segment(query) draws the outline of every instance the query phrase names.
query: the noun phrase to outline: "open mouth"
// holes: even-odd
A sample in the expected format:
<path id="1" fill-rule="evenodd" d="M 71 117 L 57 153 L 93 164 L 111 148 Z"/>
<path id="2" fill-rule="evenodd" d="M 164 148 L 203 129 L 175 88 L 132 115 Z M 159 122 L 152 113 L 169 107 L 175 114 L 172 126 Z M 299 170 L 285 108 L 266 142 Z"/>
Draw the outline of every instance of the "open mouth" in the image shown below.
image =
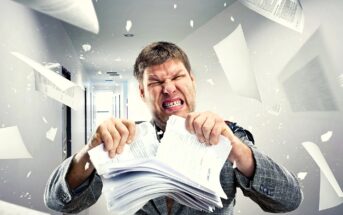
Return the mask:
<path id="1" fill-rule="evenodd" d="M 184 103 L 185 102 L 181 99 L 175 99 L 171 100 L 167 100 L 162 103 L 162 107 L 165 109 L 178 109 L 178 107 L 182 107 L 182 106 Z"/>

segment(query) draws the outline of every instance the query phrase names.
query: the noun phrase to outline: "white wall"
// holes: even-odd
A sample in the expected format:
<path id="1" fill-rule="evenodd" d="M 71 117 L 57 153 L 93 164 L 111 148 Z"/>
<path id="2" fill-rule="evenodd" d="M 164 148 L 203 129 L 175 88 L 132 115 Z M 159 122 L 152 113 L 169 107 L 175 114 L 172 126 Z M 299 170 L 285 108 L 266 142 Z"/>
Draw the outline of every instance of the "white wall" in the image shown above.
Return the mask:
<path id="1" fill-rule="evenodd" d="M 56 214 L 44 207 L 43 194 L 46 182 L 51 172 L 62 161 L 62 139 L 61 134 L 62 104 L 47 97 L 35 90 L 33 70 L 22 62 L 10 54 L 11 51 L 17 51 L 39 62 L 58 62 L 71 72 L 72 80 L 82 85 L 86 81 L 78 55 L 73 48 L 71 42 L 60 21 L 41 14 L 12 1 L 2 1 L 0 11 L 0 17 L 2 21 L 0 27 L 0 54 L 1 58 L 0 71 L 0 89 L 1 93 L 0 106 L 0 127 L 18 126 L 24 142 L 32 156 L 32 159 L 0 160 L 0 200 L 6 201 L 38 210 Z M 72 111 L 72 133 L 73 153 L 84 145 L 84 110 Z M 58 128 L 55 140 L 51 141 L 45 137 L 46 133 L 52 126 Z M 80 97 L 80 101 L 83 105 L 84 99 Z M 11 144 L 10 138 L 8 142 L 0 144 Z M 31 175 L 27 178 L 27 173 L 31 171 Z M 43 116 L 47 120 L 47 124 L 43 120 Z"/>

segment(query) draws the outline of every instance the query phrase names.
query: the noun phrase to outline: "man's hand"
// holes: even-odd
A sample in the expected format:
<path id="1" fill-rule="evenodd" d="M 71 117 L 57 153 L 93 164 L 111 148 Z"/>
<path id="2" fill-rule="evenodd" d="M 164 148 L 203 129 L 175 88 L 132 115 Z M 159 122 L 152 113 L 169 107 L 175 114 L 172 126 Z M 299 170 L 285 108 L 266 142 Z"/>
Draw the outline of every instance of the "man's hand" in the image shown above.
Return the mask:
<path id="1" fill-rule="evenodd" d="M 113 158 L 116 154 L 120 154 L 123 150 L 126 143 L 131 143 L 135 135 L 136 126 L 134 122 L 129 120 L 121 119 L 116 119 L 112 118 L 105 121 L 99 125 L 95 133 L 92 137 L 91 141 L 79 152 L 75 156 L 66 178 L 69 185 L 72 189 L 76 188 L 88 178 L 94 170 L 94 166 L 91 164 L 90 159 L 88 153 L 89 150 L 103 143 L 105 150 L 109 152 L 109 156 Z"/>
<path id="2" fill-rule="evenodd" d="M 250 177 L 253 175 L 255 166 L 253 157 L 251 149 L 245 144 L 237 137 L 233 133 L 223 119 L 218 115 L 214 113 L 210 112 L 202 112 L 200 113 L 194 112 L 187 114 L 186 121 L 186 129 L 191 133 L 196 135 L 200 142 L 210 144 L 218 144 L 220 135 L 222 135 L 228 139 L 231 143 L 232 147 L 230 154 L 228 158 L 232 163 L 236 162 L 237 167 L 245 176 Z"/>
<path id="3" fill-rule="evenodd" d="M 231 142 L 235 137 L 230 129 L 226 124 L 224 120 L 218 115 L 214 113 L 210 112 L 202 112 L 200 113 L 196 112 L 192 112 L 187 115 L 186 120 L 186 128 L 190 133 L 195 134 L 198 138 L 200 142 L 209 144 L 213 145 L 214 144 L 218 144 L 219 140 L 219 136 L 222 135 L 227 137 Z"/>
<path id="4" fill-rule="evenodd" d="M 136 126 L 134 122 L 129 120 L 123 119 L 116 119 L 112 118 L 105 121 L 101 124 L 98 127 L 95 134 L 94 134 L 90 143 L 89 144 L 89 148 L 93 148 L 99 144 L 103 143 L 105 147 L 105 150 L 109 152 L 110 157 L 114 158 L 115 154 L 120 154 L 123 150 L 126 143 L 131 143 L 135 135 Z"/>

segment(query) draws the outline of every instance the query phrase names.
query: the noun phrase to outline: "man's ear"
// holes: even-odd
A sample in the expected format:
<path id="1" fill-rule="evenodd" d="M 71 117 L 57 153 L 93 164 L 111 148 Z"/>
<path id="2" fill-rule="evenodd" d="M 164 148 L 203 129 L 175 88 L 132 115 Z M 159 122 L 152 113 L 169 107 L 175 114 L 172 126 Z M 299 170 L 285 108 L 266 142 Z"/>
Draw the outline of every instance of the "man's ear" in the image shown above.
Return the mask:
<path id="1" fill-rule="evenodd" d="M 190 73 L 190 77 L 192 81 L 194 88 L 196 88 L 195 76 L 194 76 L 192 72 Z"/>
<path id="2" fill-rule="evenodd" d="M 141 83 L 139 83 L 139 89 L 140 97 L 141 97 L 143 101 L 145 101 L 145 97 L 143 84 Z"/>
<path id="3" fill-rule="evenodd" d="M 191 71 L 190 73 L 190 77 L 193 82 L 195 81 L 195 77 Z"/>

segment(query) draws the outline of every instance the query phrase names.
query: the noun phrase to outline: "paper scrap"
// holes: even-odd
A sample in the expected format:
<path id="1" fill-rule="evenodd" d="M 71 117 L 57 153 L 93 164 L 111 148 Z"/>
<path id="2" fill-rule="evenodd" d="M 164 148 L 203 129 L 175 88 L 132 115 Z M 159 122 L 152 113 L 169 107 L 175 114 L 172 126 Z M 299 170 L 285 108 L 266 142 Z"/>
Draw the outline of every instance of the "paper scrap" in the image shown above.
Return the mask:
<path id="1" fill-rule="evenodd" d="M 31 175 L 32 171 L 29 171 L 26 176 L 26 178 L 29 178 Z"/>
<path id="2" fill-rule="evenodd" d="M 190 25 L 193 29 L 194 25 L 194 21 L 192 20 L 190 20 Z"/>
<path id="3" fill-rule="evenodd" d="M 3 215 L 48 215 L 48 213 L 46 213 L 28 208 L 18 205 L 7 202 L 0 200 L 0 214 Z M 31 197 L 30 198 L 31 200 Z"/>
<path id="4" fill-rule="evenodd" d="M 273 21 L 289 28 L 298 32 L 302 33 L 304 26 L 304 16 L 302 7 L 299 0 L 238 0 L 245 6 L 259 14 Z"/>
<path id="5" fill-rule="evenodd" d="M 57 128 L 51 127 L 46 133 L 46 138 L 53 142 L 56 136 L 57 132 Z"/>
<path id="6" fill-rule="evenodd" d="M 177 8 L 177 4 L 175 4 L 173 6 L 175 10 Z"/>
<path id="7" fill-rule="evenodd" d="M 82 47 L 85 52 L 87 52 L 91 50 L 91 45 L 89 44 L 83 44 Z"/>
<path id="8" fill-rule="evenodd" d="M 308 173 L 306 172 L 299 172 L 297 175 L 297 176 L 300 180 L 304 180 Z"/>
<path id="9" fill-rule="evenodd" d="M 249 50 L 246 43 L 241 25 L 239 25 L 231 34 L 218 43 L 213 47 L 225 74 L 234 92 L 239 95 L 249 97 L 261 101 L 260 94 L 258 90 L 255 75 L 253 72 L 250 60 L 250 55 Z"/>
<path id="10" fill-rule="evenodd" d="M 17 126 L 11 126 L 13 127 L 0 128 L 0 159 L 17 159 L 28 158 L 32 158 L 31 154 L 28 151 L 24 143 L 18 128 Z"/>
<path id="11" fill-rule="evenodd" d="M 127 20 L 126 23 L 126 27 L 125 27 L 127 32 L 129 32 L 132 26 L 132 21 L 131 20 Z"/>
<path id="12" fill-rule="evenodd" d="M 321 135 L 321 141 L 324 142 L 325 142 L 329 141 L 332 136 L 333 132 L 331 131 L 329 131 Z"/>
<path id="13" fill-rule="evenodd" d="M 83 98 L 83 94 L 84 88 L 68 80 L 60 75 L 27 57 L 19 53 L 15 52 L 11 52 L 11 54 L 18 58 L 34 69 L 35 73 L 35 80 L 36 90 L 37 90 L 54 99 L 76 110 L 80 107 L 80 98 Z"/>
<path id="14" fill-rule="evenodd" d="M 44 116 L 43 115 L 42 119 L 45 124 L 48 124 L 48 122 Z"/>
<path id="15" fill-rule="evenodd" d="M 213 87 L 214 83 L 213 79 L 207 79 L 206 81 L 211 85 L 212 85 Z"/>
<path id="16" fill-rule="evenodd" d="M 320 169 L 321 173 L 320 180 L 320 191 L 319 206 L 319 210 L 322 210 L 334 207 L 342 203 L 343 203 L 343 193 L 333 173 L 320 150 L 318 146 L 311 142 L 303 142 L 302 144 L 303 146 L 313 159 Z"/>
<path id="17" fill-rule="evenodd" d="M 86 30 L 97 34 L 99 31 L 99 25 L 97 17 L 92 0 L 74 1 L 76 0 L 48 0 L 50 1 L 42 0 L 14 0 L 31 8 L 38 11 L 56 18 L 64 21 L 78 27 L 82 28 Z"/>
<path id="18" fill-rule="evenodd" d="M 231 16 L 230 19 L 233 23 L 235 20 L 233 16 Z"/>

